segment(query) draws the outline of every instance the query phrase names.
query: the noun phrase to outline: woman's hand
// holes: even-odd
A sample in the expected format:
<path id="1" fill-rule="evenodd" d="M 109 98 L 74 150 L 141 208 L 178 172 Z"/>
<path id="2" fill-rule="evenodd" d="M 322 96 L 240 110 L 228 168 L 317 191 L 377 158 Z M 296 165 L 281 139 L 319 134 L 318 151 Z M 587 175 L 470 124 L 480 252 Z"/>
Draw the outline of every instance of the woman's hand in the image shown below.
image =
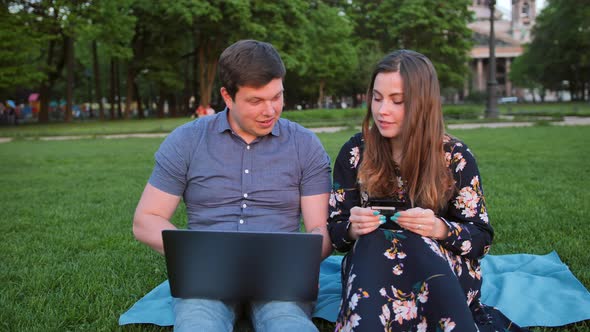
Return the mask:
<path id="1" fill-rule="evenodd" d="M 400 226 L 417 234 L 439 240 L 447 238 L 448 226 L 441 219 L 437 218 L 432 210 L 428 209 L 423 209 L 419 207 L 408 209 L 409 210 L 398 212 L 390 219 L 398 223 Z"/>
<path id="2" fill-rule="evenodd" d="M 373 210 L 369 208 L 363 208 L 356 206 L 350 210 L 350 214 L 348 232 L 351 239 L 356 240 L 362 235 L 370 233 L 376 229 L 382 224 L 386 222 L 385 217 L 379 214 L 379 211 Z"/>

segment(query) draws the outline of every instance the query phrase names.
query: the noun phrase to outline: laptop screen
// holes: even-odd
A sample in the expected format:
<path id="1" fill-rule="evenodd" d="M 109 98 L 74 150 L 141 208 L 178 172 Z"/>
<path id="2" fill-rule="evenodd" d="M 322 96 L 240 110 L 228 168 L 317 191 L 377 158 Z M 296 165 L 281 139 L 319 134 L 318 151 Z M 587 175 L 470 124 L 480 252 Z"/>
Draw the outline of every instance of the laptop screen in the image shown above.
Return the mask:
<path id="1" fill-rule="evenodd" d="M 271 233 L 182 230 L 166 230 L 162 232 L 168 274 L 172 296 L 183 298 L 205 298 L 225 300 L 272 300 L 295 301 L 313 301 L 317 298 L 319 275 L 319 267 L 321 259 L 322 236 L 318 234 L 302 233 Z"/>

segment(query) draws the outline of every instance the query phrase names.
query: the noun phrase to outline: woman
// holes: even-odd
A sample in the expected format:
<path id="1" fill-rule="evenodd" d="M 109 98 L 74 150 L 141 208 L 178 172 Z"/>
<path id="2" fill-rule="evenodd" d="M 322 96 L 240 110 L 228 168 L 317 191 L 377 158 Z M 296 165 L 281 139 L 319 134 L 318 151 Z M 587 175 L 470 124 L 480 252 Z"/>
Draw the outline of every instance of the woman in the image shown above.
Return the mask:
<path id="1" fill-rule="evenodd" d="M 427 57 L 416 52 L 401 49 L 388 55 L 376 66 L 368 91 L 368 111 L 363 123 L 362 132 L 354 136 L 342 147 L 334 167 L 334 186 L 330 201 L 330 215 L 328 225 L 334 248 L 347 253 L 342 266 L 343 298 L 336 326 L 337 331 L 433 331 L 440 329 L 446 331 L 520 330 L 495 309 L 483 306 L 479 301 L 481 286 L 480 260 L 489 250 L 494 232 L 489 222 L 478 169 L 474 158 L 467 146 L 444 132 L 439 85 L 435 69 Z M 374 205 L 398 206 L 393 216 L 386 217 L 386 209 Z"/>

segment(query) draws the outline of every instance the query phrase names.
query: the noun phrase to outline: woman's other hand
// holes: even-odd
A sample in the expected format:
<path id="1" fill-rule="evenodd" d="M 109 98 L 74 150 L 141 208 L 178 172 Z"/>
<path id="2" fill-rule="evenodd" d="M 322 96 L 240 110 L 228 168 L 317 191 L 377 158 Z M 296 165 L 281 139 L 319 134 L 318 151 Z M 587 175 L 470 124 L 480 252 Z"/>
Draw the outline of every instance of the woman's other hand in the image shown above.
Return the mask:
<path id="1" fill-rule="evenodd" d="M 350 214 L 348 232 L 351 239 L 356 240 L 361 236 L 372 232 L 376 229 L 382 224 L 386 222 L 385 217 L 379 214 L 379 211 L 373 210 L 369 208 L 363 208 L 356 206 L 350 210 Z"/>
<path id="2" fill-rule="evenodd" d="M 448 228 L 445 222 L 435 216 L 433 210 L 417 207 L 404 211 L 398 212 L 390 218 L 395 222 L 397 222 L 400 226 L 417 234 L 439 240 L 447 238 Z"/>

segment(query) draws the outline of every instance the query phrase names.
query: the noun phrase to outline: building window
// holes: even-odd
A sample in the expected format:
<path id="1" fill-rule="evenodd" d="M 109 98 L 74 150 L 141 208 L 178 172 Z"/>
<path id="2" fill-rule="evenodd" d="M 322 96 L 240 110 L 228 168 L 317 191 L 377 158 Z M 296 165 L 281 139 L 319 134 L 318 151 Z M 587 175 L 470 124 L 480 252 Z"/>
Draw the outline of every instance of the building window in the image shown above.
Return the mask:
<path id="1" fill-rule="evenodd" d="M 524 2 L 522 8 L 521 13 L 521 17 L 529 17 L 530 15 L 530 6 L 528 2 Z"/>

